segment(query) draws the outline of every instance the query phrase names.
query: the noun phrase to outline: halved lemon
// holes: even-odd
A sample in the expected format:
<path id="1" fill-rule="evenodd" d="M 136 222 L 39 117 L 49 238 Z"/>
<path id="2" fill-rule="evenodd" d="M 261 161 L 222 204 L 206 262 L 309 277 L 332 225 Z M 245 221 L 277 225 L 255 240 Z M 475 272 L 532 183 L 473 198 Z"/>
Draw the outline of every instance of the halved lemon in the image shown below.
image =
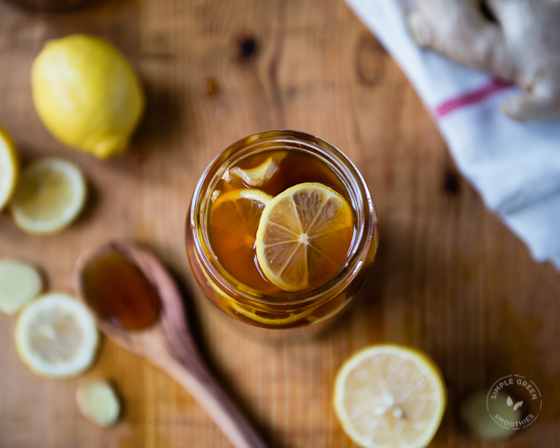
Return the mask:
<path id="1" fill-rule="evenodd" d="M 400 345 L 383 344 L 366 348 L 355 354 L 345 362 L 337 374 L 334 391 L 334 409 L 347 435 L 357 444 L 366 448 L 419 448 L 426 447 L 434 436 L 440 424 L 446 405 L 447 395 L 442 374 L 433 360 L 426 353 Z"/>
<path id="2" fill-rule="evenodd" d="M 0 128 L 0 211 L 8 203 L 14 192 L 18 177 L 19 167 L 17 151 L 15 145 L 5 131 Z"/>
<path id="3" fill-rule="evenodd" d="M 32 371 L 41 376 L 59 378 L 76 376 L 87 370 L 94 361 L 99 341 L 99 336 L 93 319 L 85 307 L 80 302 L 68 295 L 61 293 L 49 293 L 38 298 L 23 309 L 18 318 L 15 333 L 16 344 L 20 357 Z"/>
<path id="4" fill-rule="evenodd" d="M 209 217 L 209 235 L 212 246 L 222 266 L 234 277 L 241 282 L 261 291 L 265 291 L 271 287 L 262 277 L 257 269 L 254 252 L 255 239 L 262 213 L 268 203 L 272 200 L 272 196 L 255 189 L 239 189 L 218 196 L 211 207 Z"/>
<path id="5" fill-rule="evenodd" d="M 287 153 L 284 151 L 279 151 L 270 156 L 262 163 L 256 167 L 249 169 L 243 169 L 239 167 L 233 167 L 227 172 L 242 179 L 244 183 L 250 186 L 261 186 L 266 184 L 274 175 L 278 171 L 280 163 Z"/>
<path id="6" fill-rule="evenodd" d="M 61 230 L 67 226 L 79 215 L 86 201 L 87 188 L 85 179 L 79 168 L 67 161 L 55 158 L 45 157 L 33 161 L 22 170 L 21 177 L 10 205 L 10 209 L 17 226 L 30 233 L 41 234 L 54 233 Z"/>
<path id="7" fill-rule="evenodd" d="M 302 183 L 289 188 L 271 200 L 263 212 L 256 237 L 256 245 L 258 262 L 265 276 L 278 287 L 287 291 L 298 291 L 321 284 L 338 271 L 346 259 L 353 238 L 354 224 L 354 217 L 352 209 L 344 198 L 331 188 L 319 183 Z"/>

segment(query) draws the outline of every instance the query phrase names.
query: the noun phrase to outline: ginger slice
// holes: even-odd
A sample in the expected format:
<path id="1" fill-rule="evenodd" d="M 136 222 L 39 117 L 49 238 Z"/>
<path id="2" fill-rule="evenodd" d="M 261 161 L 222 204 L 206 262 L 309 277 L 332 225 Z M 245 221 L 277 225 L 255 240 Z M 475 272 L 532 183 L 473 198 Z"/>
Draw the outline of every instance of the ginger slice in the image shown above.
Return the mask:
<path id="1" fill-rule="evenodd" d="M 278 171 L 281 160 L 285 157 L 286 153 L 285 151 L 275 153 L 266 159 L 263 163 L 256 167 L 251 169 L 243 169 L 236 167 L 230 169 L 227 174 L 228 178 L 231 179 L 231 175 L 239 177 L 249 186 L 261 186 L 266 184 L 274 175 Z"/>
<path id="2" fill-rule="evenodd" d="M 39 295 L 43 287 L 41 277 L 37 270 L 29 264 L 10 259 L 0 260 L 0 311 L 12 316 L 19 311 L 23 306 Z"/>
<path id="3" fill-rule="evenodd" d="M 76 397 L 79 408 L 84 417 L 94 424 L 100 427 L 107 427 L 115 424 L 119 417 L 121 408 L 119 399 L 113 387 L 105 380 L 100 379 L 81 384 L 83 385 L 78 388 Z"/>
<path id="4" fill-rule="evenodd" d="M 461 416 L 470 429 L 483 440 L 499 440 L 509 438 L 517 432 L 500 426 L 491 418 L 488 412 L 487 405 L 487 391 L 478 391 L 467 397 L 461 406 Z M 521 412 L 519 409 L 514 410 L 510 408 L 502 396 L 498 396 L 497 403 L 499 405 L 500 415 L 510 421 L 515 421 L 520 418 Z"/>

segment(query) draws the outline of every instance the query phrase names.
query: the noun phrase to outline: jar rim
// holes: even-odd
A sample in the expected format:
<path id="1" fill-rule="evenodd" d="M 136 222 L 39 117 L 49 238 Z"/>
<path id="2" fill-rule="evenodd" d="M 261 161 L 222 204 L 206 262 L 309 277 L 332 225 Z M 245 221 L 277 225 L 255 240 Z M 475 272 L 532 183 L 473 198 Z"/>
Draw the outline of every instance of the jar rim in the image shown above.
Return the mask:
<path id="1" fill-rule="evenodd" d="M 347 156 L 335 146 L 320 138 L 301 131 L 279 129 L 256 133 L 240 139 L 223 150 L 212 160 L 201 176 L 194 191 L 187 219 L 187 225 L 191 225 L 194 252 L 203 268 L 225 289 L 239 298 L 255 303 L 277 307 L 305 305 L 327 295 L 335 294 L 342 290 L 355 278 L 364 262 L 372 244 L 377 244 L 377 214 L 368 188 L 359 171 Z M 345 261 L 337 272 L 327 281 L 313 288 L 297 292 L 267 293 L 256 290 L 245 285 L 235 279 L 219 262 L 210 243 L 207 228 L 207 216 L 211 202 L 212 192 L 227 168 L 244 158 L 260 152 L 277 148 L 265 145 L 269 143 L 278 143 L 281 147 L 308 152 L 324 161 L 343 181 L 352 201 L 352 207 L 356 215 L 356 229 L 354 239 Z"/>

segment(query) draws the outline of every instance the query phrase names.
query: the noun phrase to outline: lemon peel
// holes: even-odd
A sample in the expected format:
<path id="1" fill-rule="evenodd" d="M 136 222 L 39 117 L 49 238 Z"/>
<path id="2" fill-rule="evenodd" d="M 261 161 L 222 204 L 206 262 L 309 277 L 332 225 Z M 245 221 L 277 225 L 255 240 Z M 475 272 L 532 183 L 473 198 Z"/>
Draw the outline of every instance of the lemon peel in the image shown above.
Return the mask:
<path id="1" fill-rule="evenodd" d="M 19 173 L 19 160 L 16 147 L 12 140 L 4 130 L 0 129 L 0 211 L 7 205 L 15 190 Z"/>

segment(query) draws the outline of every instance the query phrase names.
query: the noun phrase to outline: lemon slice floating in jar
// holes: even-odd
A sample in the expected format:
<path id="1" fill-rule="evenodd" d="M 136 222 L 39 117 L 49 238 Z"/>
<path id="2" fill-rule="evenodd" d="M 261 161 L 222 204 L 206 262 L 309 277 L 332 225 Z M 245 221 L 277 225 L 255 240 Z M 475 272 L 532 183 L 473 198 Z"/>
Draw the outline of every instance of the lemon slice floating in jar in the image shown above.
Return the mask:
<path id="1" fill-rule="evenodd" d="M 17 226 L 27 232 L 37 234 L 45 234 L 58 232 L 70 224 L 80 213 L 85 203 L 87 190 L 85 178 L 79 169 L 71 163 L 61 159 L 45 157 L 33 161 L 23 169 L 16 191 L 10 204 L 10 209 Z"/>
<path id="2" fill-rule="evenodd" d="M 263 212 L 256 237 L 256 246 L 258 262 L 265 276 L 278 287 L 286 291 L 298 291 L 319 285 L 337 272 L 346 259 L 353 238 L 354 226 L 354 217 L 352 209 L 345 199 L 334 190 L 320 183 L 302 183 L 289 188 L 271 200 Z"/>
<path id="3" fill-rule="evenodd" d="M 346 434 L 357 444 L 366 448 L 419 448 L 426 447 L 434 436 L 440 424 L 446 405 L 446 390 L 441 372 L 432 359 L 426 353 L 399 345 L 382 344 L 361 350 L 346 361 L 337 374 L 334 391 L 334 409 Z"/>
<path id="4" fill-rule="evenodd" d="M 1 211 L 10 199 L 15 189 L 18 176 L 19 167 L 18 160 L 17 151 L 14 144 L 7 134 L 0 128 L 0 209 Z"/>
<path id="5" fill-rule="evenodd" d="M 239 189 L 218 196 L 211 206 L 209 217 L 209 235 L 215 252 L 220 262 L 227 272 L 243 284 L 253 285 L 260 290 L 265 291 L 271 288 L 256 270 L 254 248 L 257 229 L 265 206 L 272 200 L 272 196 L 256 189 Z M 248 265 L 254 269 L 247 269 Z"/>
<path id="6" fill-rule="evenodd" d="M 40 376 L 56 378 L 72 377 L 80 374 L 87 370 L 94 360 L 98 345 L 99 337 L 94 321 L 85 306 L 70 296 L 60 293 L 51 293 L 42 296 L 24 308 L 18 318 L 15 333 L 16 346 L 20 357 L 30 369 Z"/>

